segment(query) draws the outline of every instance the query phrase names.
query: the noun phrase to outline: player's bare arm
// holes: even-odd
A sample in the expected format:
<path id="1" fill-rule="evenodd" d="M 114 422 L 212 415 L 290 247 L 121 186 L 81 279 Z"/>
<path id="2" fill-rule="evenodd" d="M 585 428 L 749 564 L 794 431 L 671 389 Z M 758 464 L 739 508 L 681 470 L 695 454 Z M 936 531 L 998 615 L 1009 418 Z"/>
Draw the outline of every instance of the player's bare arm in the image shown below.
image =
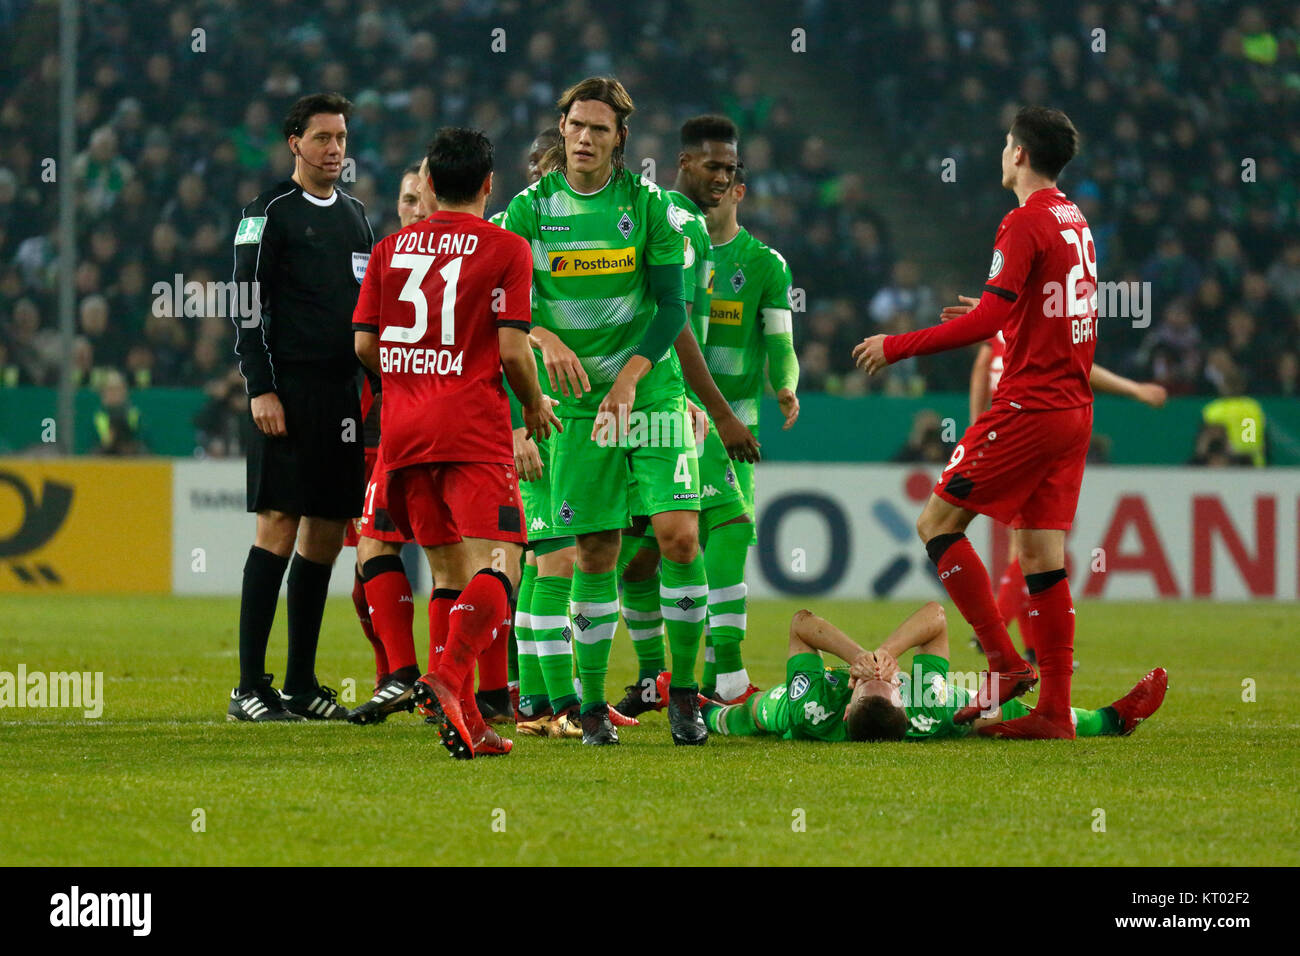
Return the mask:
<path id="1" fill-rule="evenodd" d="M 354 331 L 354 347 L 357 357 L 364 367 L 376 375 L 381 375 L 379 349 L 379 338 L 376 333 L 364 331 Z"/>
<path id="2" fill-rule="evenodd" d="M 553 426 L 557 431 L 562 429 L 550 403 L 542 391 L 536 375 L 536 367 L 527 332 L 517 328 L 503 327 L 498 329 L 498 339 L 502 364 L 507 380 L 521 404 L 527 436 L 549 437 Z"/>
<path id="3" fill-rule="evenodd" d="M 880 646 L 880 651 L 888 654 L 896 660 L 909 650 L 916 648 L 918 653 L 930 654 L 947 659 L 949 651 L 945 613 L 942 605 L 932 601 L 922 606 L 899 625 Z"/>
<path id="4" fill-rule="evenodd" d="M 566 397 L 580 397 L 591 389 L 587 374 L 575 352 L 561 341 L 558 335 L 547 329 L 534 327 L 529 334 L 531 343 L 542 352 L 543 363 L 546 368 L 551 388 Z"/>
<path id="5" fill-rule="evenodd" d="M 821 652 L 834 654 L 852 666 L 857 665 L 864 673 L 869 670 L 874 673 L 875 665 L 874 653 L 866 650 L 824 618 L 805 609 L 797 612 L 792 619 L 789 646 L 790 657 L 798 653 Z"/>
<path id="6" fill-rule="evenodd" d="M 756 438 L 735 414 L 714 381 L 690 324 L 686 324 L 674 344 L 687 384 L 703 402 L 716 427 L 729 457 L 746 462 L 760 461 L 759 444 Z"/>
<path id="7" fill-rule="evenodd" d="M 1117 374 L 1094 363 L 1090 371 L 1089 381 L 1093 390 L 1130 398 L 1154 408 L 1162 408 L 1167 398 L 1167 392 L 1165 388 L 1154 382 L 1141 383 Z"/>
<path id="8" fill-rule="evenodd" d="M 610 427 L 610 422 L 617 429 L 619 438 L 625 436 L 629 423 L 630 415 L 635 403 L 637 383 L 653 368 L 650 360 L 640 355 L 632 355 L 614 381 L 599 407 L 591 435 L 593 440 L 598 440 L 598 433 Z M 612 440 L 612 436 L 606 436 L 605 440 Z"/>

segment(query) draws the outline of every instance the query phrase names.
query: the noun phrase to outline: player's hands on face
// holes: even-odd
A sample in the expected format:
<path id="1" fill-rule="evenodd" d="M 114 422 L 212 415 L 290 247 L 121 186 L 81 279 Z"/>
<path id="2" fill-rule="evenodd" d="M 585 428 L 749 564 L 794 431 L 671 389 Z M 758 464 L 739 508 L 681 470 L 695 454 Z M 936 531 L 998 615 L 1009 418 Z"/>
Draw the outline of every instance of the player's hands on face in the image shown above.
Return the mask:
<path id="1" fill-rule="evenodd" d="M 883 649 L 875 650 L 875 656 L 878 679 L 886 681 L 893 682 L 900 669 L 896 658 L 889 652 Z"/>
<path id="2" fill-rule="evenodd" d="M 580 397 L 591 389 L 587 374 L 575 352 L 552 335 L 541 339 L 543 363 L 546 369 L 552 390 L 559 391 L 562 396 Z"/>
<path id="3" fill-rule="evenodd" d="M 543 465 L 539 451 L 535 443 L 528 435 L 527 426 L 513 429 L 513 437 L 514 459 L 516 470 L 521 480 L 528 482 L 540 479 L 543 475 Z"/>
<path id="4" fill-rule="evenodd" d="M 942 310 L 940 318 L 942 322 L 945 322 L 969 312 L 979 304 L 979 299 L 961 295 L 957 297 L 961 304 L 957 305 L 947 306 Z"/>
<path id="5" fill-rule="evenodd" d="M 783 388 L 777 394 L 780 409 L 786 420 L 781 428 L 788 431 L 795 423 L 799 417 L 800 405 L 798 398 L 794 391 L 788 388 Z"/>
<path id="6" fill-rule="evenodd" d="M 526 437 L 530 439 L 534 437 L 546 438 L 550 436 L 553 428 L 557 432 L 564 431 L 553 409 L 553 403 L 545 396 L 540 396 L 539 400 L 535 405 L 523 406 L 522 411 L 525 424 Z"/>
<path id="7" fill-rule="evenodd" d="M 760 460 L 760 444 L 749 428 L 744 425 L 734 413 L 729 413 L 723 418 L 717 419 L 715 423 L 719 437 L 730 458 L 746 462 L 756 462 Z"/>
<path id="8" fill-rule="evenodd" d="M 855 687 L 857 682 L 877 679 L 877 665 L 874 652 L 864 651 L 850 663 L 850 681 Z"/>
<path id="9" fill-rule="evenodd" d="M 1154 383 L 1142 383 L 1137 386 L 1136 395 L 1137 400 L 1153 408 L 1162 408 L 1167 398 L 1167 390 L 1161 385 Z"/>
<path id="10" fill-rule="evenodd" d="M 251 398 L 250 407 L 254 423 L 263 434 L 273 437 L 285 437 L 287 433 L 283 406 L 278 396 L 273 391 Z"/>
<path id="11" fill-rule="evenodd" d="M 852 353 L 857 367 L 866 371 L 872 375 L 888 366 L 889 362 L 885 359 L 883 345 L 886 336 L 882 333 L 865 339 L 859 345 L 855 347 Z"/>

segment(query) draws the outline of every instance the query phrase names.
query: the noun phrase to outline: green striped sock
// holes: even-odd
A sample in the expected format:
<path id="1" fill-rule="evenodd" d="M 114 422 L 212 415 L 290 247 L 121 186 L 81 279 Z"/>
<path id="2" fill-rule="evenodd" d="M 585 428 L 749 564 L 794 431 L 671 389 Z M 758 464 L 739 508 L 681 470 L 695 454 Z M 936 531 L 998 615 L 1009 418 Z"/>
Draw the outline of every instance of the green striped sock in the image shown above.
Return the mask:
<path id="1" fill-rule="evenodd" d="M 704 660 L 702 672 L 701 691 L 706 696 L 712 696 L 716 689 L 717 670 L 716 663 L 716 652 L 706 619 L 704 638 Z"/>
<path id="2" fill-rule="evenodd" d="M 680 564 L 663 557 L 661 561 L 660 600 L 668 642 L 672 655 L 672 671 L 671 688 L 696 689 L 695 671 L 702 638 L 707 607 L 708 593 L 703 555 L 698 553 L 690 564 Z"/>
<path id="3" fill-rule="evenodd" d="M 533 644 L 551 707 L 557 713 L 578 702 L 572 684 L 573 655 L 570 640 L 568 615 L 571 584 L 570 578 L 558 576 L 538 576 L 534 582 L 530 611 L 530 621 Z"/>
<path id="4" fill-rule="evenodd" d="M 746 603 L 747 589 L 744 581 L 745 565 L 752 529 L 749 522 L 722 525 L 711 530 L 705 556 L 707 578 L 709 587 L 708 604 L 708 631 L 713 643 L 716 672 L 720 677 L 744 671 L 741 648 L 746 629 Z"/>
<path id="5" fill-rule="evenodd" d="M 518 651 L 518 672 L 521 714 L 532 716 L 548 706 L 546 688 L 533 634 L 531 612 L 531 606 L 538 568 L 534 565 L 525 565 L 521 578 L 514 630 Z"/>
<path id="6" fill-rule="evenodd" d="M 637 658 L 639 671 L 638 678 L 655 677 L 666 668 L 663 619 L 660 603 L 660 582 L 658 574 L 645 581 L 623 581 L 623 614 Z"/>
<path id="7" fill-rule="evenodd" d="M 619 614 L 619 603 L 615 571 L 598 574 L 589 574 L 576 567 L 573 580 L 569 609 L 573 626 L 574 654 L 582 687 L 582 712 L 586 713 L 606 707 L 605 682 L 612 641 Z"/>

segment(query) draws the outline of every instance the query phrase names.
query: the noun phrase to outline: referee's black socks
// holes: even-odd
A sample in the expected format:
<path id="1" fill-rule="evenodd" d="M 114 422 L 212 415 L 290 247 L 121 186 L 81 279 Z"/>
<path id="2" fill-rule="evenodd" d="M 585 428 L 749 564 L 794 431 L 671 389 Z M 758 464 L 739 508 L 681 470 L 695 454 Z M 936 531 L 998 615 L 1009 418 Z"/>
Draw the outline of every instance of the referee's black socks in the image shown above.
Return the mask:
<path id="1" fill-rule="evenodd" d="M 239 691 L 244 692 L 251 690 L 261 682 L 266 669 L 266 650 L 275 613 L 280 588 L 289 559 L 253 545 L 244 566 L 239 627 L 240 679 Z"/>
<path id="2" fill-rule="evenodd" d="M 320 629 L 333 564 L 322 564 L 311 561 L 295 552 L 289 566 L 287 599 L 288 611 L 288 653 L 286 673 L 283 689 L 286 694 L 299 694 L 315 689 L 315 661 Z"/>

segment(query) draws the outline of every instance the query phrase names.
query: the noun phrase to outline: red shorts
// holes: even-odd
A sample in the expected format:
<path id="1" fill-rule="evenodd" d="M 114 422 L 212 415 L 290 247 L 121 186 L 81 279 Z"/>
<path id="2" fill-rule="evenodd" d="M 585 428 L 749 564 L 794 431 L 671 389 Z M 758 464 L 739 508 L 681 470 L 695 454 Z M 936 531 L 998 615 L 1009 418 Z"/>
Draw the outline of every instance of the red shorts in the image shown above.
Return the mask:
<path id="1" fill-rule="evenodd" d="M 1014 528 L 1068 530 L 1074 518 L 1091 435 L 1093 414 L 1091 405 L 1065 409 L 1034 411 L 1019 410 L 1001 403 L 980 415 L 963 436 L 933 491 L 946 502 L 990 517 Z"/>
<path id="2" fill-rule="evenodd" d="M 525 544 L 526 540 L 522 517 L 523 511 L 514 465 L 458 462 L 415 464 L 387 473 L 387 512 L 397 530 L 412 538 L 423 547 L 436 547 L 460 542 L 465 537 Z"/>
<path id="3" fill-rule="evenodd" d="M 362 530 L 364 515 L 348 521 L 345 531 L 344 547 L 356 547 Z M 364 452 L 365 470 L 365 480 L 368 492 L 371 478 L 378 455 L 378 449 L 366 448 Z"/>
<path id="4" fill-rule="evenodd" d="M 354 523 L 358 535 L 385 542 L 401 544 L 413 540 L 397 529 L 387 510 L 386 492 L 387 488 L 386 473 L 380 450 L 373 451 L 367 450 L 367 481 L 362 516 Z"/>

